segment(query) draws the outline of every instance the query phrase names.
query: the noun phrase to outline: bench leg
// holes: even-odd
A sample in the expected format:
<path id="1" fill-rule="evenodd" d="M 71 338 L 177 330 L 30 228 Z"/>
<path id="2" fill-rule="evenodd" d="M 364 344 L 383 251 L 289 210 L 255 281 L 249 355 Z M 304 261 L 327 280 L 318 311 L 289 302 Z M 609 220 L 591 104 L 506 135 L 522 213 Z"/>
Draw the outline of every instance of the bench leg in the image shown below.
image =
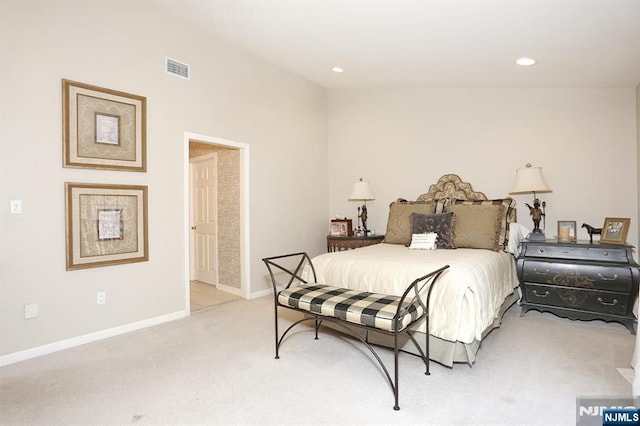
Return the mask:
<path id="1" fill-rule="evenodd" d="M 429 316 L 427 312 L 426 321 L 425 346 L 425 359 L 424 357 L 426 368 L 425 375 L 430 375 L 429 366 L 430 361 L 429 354 Z"/>
<path id="2" fill-rule="evenodd" d="M 394 380 L 395 382 L 393 387 L 395 402 L 393 409 L 397 411 L 400 409 L 399 404 L 399 385 L 398 381 L 399 375 L 398 369 L 399 365 L 398 358 L 399 354 L 398 343 L 398 335 L 396 331 L 394 334 Z"/>
<path id="3" fill-rule="evenodd" d="M 279 359 L 279 344 L 278 323 L 278 309 L 277 300 L 276 302 L 274 311 L 275 313 L 275 359 Z"/>

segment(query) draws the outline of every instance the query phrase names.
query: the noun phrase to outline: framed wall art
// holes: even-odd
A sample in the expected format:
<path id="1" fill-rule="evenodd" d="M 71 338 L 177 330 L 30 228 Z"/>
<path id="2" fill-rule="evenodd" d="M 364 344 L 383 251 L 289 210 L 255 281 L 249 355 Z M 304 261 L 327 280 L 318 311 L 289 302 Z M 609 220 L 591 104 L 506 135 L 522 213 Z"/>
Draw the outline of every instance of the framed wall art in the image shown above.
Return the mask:
<path id="1" fill-rule="evenodd" d="M 602 229 L 600 241 L 601 243 L 622 244 L 626 244 L 626 239 L 630 224 L 630 218 L 605 218 L 605 222 Z"/>
<path id="2" fill-rule="evenodd" d="M 559 220 L 557 223 L 557 234 L 559 242 L 568 242 L 577 240 L 576 233 L 576 221 Z"/>
<path id="3" fill-rule="evenodd" d="M 146 172 L 146 99 L 145 97 L 62 79 L 63 103 L 63 167 L 105 169 Z"/>
<path id="4" fill-rule="evenodd" d="M 148 186 L 77 183 L 65 182 L 66 226 L 66 270 L 72 270 L 136 262 L 148 261 L 147 202 Z"/>

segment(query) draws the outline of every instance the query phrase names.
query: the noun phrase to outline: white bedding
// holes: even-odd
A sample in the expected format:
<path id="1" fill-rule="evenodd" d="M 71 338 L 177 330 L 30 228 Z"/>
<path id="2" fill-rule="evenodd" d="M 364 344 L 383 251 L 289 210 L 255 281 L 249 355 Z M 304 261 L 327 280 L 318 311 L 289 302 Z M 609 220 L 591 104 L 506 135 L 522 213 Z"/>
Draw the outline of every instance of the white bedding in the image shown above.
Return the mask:
<path id="1" fill-rule="evenodd" d="M 447 264 L 451 266 L 440 278 L 432 294 L 430 305 L 430 335 L 453 342 L 471 343 L 475 340 L 480 341 L 484 330 L 499 316 L 500 307 L 518 284 L 514 259 L 510 254 L 479 249 L 427 250 L 411 250 L 401 245 L 383 243 L 359 249 L 323 254 L 312 259 L 317 275 L 317 282 L 335 286 L 399 296 L 413 280 Z M 308 267 L 304 272 L 304 280 L 313 281 Z"/>

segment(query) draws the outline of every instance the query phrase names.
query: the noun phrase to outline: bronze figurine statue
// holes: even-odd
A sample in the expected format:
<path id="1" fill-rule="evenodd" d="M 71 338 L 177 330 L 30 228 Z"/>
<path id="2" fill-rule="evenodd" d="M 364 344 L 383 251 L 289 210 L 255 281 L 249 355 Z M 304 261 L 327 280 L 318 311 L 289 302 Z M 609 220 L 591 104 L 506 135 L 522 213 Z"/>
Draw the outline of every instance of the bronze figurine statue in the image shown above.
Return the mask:
<path id="1" fill-rule="evenodd" d="M 593 243 L 593 235 L 601 235 L 602 229 L 603 228 L 595 228 L 585 223 L 583 223 L 581 227 L 586 228 L 590 238 L 590 243 Z"/>
<path id="2" fill-rule="evenodd" d="M 368 218 L 368 214 L 366 204 L 363 204 L 362 209 L 361 207 L 361 212 L 359 216 L 362 222 L 363 233 L 364 232 L 366 236 L 369 231 L 368 230 L 367 225 L 366 223 Z"/>
<path id="3" fill-rule="evenodd" d="M 545 203 L 542 204 L 542 209 L 540 209 L 540 200 L 537 198 L 535 198 L 533 207 L 526 203 L 525 204 L 529 209 L 534 225 L 533 233 L 541 233 L 540 224 L 541 220 L 545 217 L 544 206 L 545 208 Z"/>

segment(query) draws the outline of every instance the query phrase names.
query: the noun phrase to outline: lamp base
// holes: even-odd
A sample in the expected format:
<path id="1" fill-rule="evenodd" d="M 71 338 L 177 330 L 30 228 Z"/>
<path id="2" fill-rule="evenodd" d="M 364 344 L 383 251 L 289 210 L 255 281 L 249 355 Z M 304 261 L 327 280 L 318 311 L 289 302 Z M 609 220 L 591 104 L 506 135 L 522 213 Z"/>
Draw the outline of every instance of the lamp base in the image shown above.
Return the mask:
<path id="1" fill-rule="evenodd" d="M 533 241 L 545 241 L 546 239 L 546 237 L 544 233 L 542 232 L 531 232 L 527 237 L 528 240 Z"/>

